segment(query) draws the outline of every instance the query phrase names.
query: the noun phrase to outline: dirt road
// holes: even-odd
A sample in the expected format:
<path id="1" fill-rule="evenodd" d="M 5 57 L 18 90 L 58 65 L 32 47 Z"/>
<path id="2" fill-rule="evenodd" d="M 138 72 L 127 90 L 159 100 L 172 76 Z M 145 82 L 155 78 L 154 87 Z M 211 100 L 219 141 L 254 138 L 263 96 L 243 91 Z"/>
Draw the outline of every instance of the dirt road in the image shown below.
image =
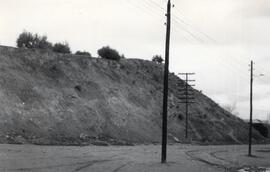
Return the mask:
<path id="1" fill-rule="evenodd" d="M 160 146 L 155 145 L 145 146 L 133 146 L 129 147 L 117 146 L 99 147 L 95 146 L 79 147 L 49 146 L 19 145 L 0 145 L 0 172 L 7 172 L 29 171 L 36 172 L 119 172 L 123 172 L 127 171 L 136 172 L 206 172 L 212 172 L 237 171 L 241 168 L 249 166 L 256 167 L 270 167 L 270 145 L 257 145 L 253 147 L 253 151 L 254 157 L 247 157 L 247 146 L 243 145 L 231 146 L 202 146 L 180 145 L 168 146 L 168 161 L 165 165 L 160 163 Z"/>

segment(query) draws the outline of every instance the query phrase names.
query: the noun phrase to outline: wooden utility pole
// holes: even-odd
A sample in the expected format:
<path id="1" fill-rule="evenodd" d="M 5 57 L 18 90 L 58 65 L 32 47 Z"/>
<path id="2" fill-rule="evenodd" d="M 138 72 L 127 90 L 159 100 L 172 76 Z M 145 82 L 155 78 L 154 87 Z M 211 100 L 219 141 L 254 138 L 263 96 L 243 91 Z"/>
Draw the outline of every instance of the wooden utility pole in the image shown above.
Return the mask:
<path id="1" fill-rule="evenodd" d="M 166 13 L 167 20 L 166 39 L 165 58 L 165 62 L 164 77 L 164 81 L 163 100 L 163 112 L 162 131 L 162 148 L 161 163 L 166 163 L 167 147 L 167 113 L 168 95 L 168 82 L 169 64 L 169 55 L 170 37 L 171 18 L 171 4 L 170 0 L 168 0 L 167 7 L 167 15 Z"/>
<path id="2" fill-rule="evenodd" d="M 252 146 L 252 130 L 253 116 L 252 118 L 253 114 L 253 61 L 251 61 L 250 68 L 250 115 L 249 130 L 249 147 L 248 156 L 252 156 L 251 150 Z"/>
<path id="3" fill-rule="evenodd" d="M 184 75 L 185 77 L 185 81 L 184 88 L 182 89 L 180 89 L 180 91 L 184 91 L 184 93 L 181 93 L 179 98 L 181 100 L 183 100 L 179 103 L 185 103 L 186 107 L 185 111 L 186 113 L 186 119 L 185 123 L 186 121 L 185 130 L 185 137 L 187 140 L 188 136 L 188 118 L 189 104 L 194 103 L 195 103 L 194 100 L 195 99 L 193 94 L 189 91 L 192 91 L 188 88 L 196 85 L 192 84 L 194 85 L 188 84 L 191 82 L 195 82 L 195 80 L 189 80 L 189 76 L 191 75 L 195 75 L 195 73 L 179 73 L 179 75 Z"/>
<path id="4" fill-rule="evenodd" d="M 188 99 L 189 101 L 188 96 L 189 96 L 188 93 L 188 75 L 186 72 L 186 79 L 185 90 L 186 88 L 185 96 L 186 110 L 186 130 L 185 137 L 187 140 L 188 136 Z"/>

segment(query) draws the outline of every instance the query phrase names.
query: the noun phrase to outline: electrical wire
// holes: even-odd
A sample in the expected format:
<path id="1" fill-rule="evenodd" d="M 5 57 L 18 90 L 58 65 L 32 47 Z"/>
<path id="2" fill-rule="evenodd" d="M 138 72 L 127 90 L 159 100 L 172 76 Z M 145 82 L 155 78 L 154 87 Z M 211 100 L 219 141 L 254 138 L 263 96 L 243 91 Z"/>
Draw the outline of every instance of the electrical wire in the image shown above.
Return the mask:
<path id="1" fill-rule="evenodd" d="M 172 21 L 174 25 L 175 26 L 171 29 L 176 33 L 180 34 L 189 44 L 194 44 L 193 41 L 200 43 L 196 45 L 200 45 L 206 43 L 210 41 L 220 46 L 222 46 L 221 44 L 206 33 L 201 31 L 196 28 L 191 24 L 185 20 L 178 16 L 172 13 Z M 244 80 L 245 80 L 249 79 L 247 62 L 242 59 L 243 58 L 239 59 L 239 57 L 233 57 L 230 55 L 228 55 L 227 58 L 219 58 L 217 57 L 213 59 L 217 61 L 221 64 L 220 67 L 221 67 L 228 71 L 233 71 L 239 75 L 236 75 Z M 162 15 L 166 10 L 156 2 L 152 0 L 146 1 L 148 0 L 142 0 L 139 6 L 137 0 L 136 3 L 129 1 L 129 3 L 132 3 L 137 8 L 146 13 L 152 16 L 160 22 L 160 18 L 165 17 Z M 189 38 L 182 36 L 184 35 L 179 33 L 185 33 L 190 36 L 193 40 L 192 42 Z M 207 79 L 207 76 L 200 75 L 202 76 L 202 77 Z M 236 81 L 238 84 L 236 85 L 239 85 L 238 81 Z M 239 97 L 239 94 L 235 96 Z"/>

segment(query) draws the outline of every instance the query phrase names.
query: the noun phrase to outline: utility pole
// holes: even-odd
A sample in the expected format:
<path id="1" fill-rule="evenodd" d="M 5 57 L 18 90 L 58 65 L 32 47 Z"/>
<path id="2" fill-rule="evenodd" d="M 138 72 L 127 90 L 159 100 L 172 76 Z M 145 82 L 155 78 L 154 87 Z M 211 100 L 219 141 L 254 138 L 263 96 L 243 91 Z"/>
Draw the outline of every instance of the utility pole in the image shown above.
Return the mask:
<path id="1" fill-rule="evenodd" d="M 186 107 L 185 110 L 186 116 L 185 135 L 186 140 L 188 137 L 188 117 L 189 104 L 194 103 L 195 103 L 194 100 L 195 99 L 193 94 L 190 91 L 192 90 L 188 89 L 192 86 L 196 86 L 194 84 L 192 85 L 188 84 L 191 82 L 195 82 L 195 80 L 189 80 L 189 76 L 191 75 L 195 75 L 195 73 L 179 73 L 179 75 L 184 75 L 185 77 L 185 81 L 184 88 L 182 89 L 180 89 L 180 91 L 184 91 L 184 93 L 180 93 L 180 97 L 177 97 L 181 100 L 185 100 L 179 103 L 185 103 Z"/>
<path id="2" fill-rule="evenodd" d="M 166 25 L 167 23 L 166 34 L 166 39 L 165 58 L 165 62 L 164 77 L 164 81 L 163 100 L 163 113 L 162 130 L 162 148 L 161 163 L 166 163 L 167 147 L 167 113 L 168 95 L 168 82 L 169 64 L 169 55 L 170 37 L 171 18 L 171 4 L 170 0 L 168 0 L 167 7 L 167 15 L 166 13 L 167 20 Z"/>
<path id="3" fill-rule="evenodd" d="M 249 130 L 249 149 L 248 156 L 252 156 L 251 150 L 252 146 L 251 148 L 252 144 L 252 128 L 253 118 L 252 120 L 253 112 L 253 69 L 254 71 L 253 66 L 253 61 L 251 61 L 250 68 L 250 115 Z"/>

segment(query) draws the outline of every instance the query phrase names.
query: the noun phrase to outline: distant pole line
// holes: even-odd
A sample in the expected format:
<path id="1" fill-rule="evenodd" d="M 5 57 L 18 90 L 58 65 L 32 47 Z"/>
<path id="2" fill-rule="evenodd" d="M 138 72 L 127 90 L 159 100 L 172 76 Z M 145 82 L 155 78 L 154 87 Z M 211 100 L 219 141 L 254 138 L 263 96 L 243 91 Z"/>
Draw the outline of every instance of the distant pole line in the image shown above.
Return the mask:
<path id="1" fill-rule="evenodd" d="M 253 61 L 251 61 L 250 68 L 250 115 L 249 130 L 249 143 L 248 156 L 252 156 L 252 132 L 253 116 L 253 69 L 254 71 L 253 66 Z"/>
<path id="2" fill-rule="evenodd" d="M 170 38 L 171 20 L 171 4 L 170 0 L 168 0 L 167 8 L 167 12 L 166 16 L 167 18 L 166 39 L 165 58 L 164 80 L 163 101 L 163 112 L 162 131 L 162 150 L 161 159 L 161 163 L 166 163 L 167 149 L 167 117 L 168 93 L 168 82 L 169 64 L 169 56 Z"/>
<path id="3" fill-rule="evenodd" d="M 178 99 L 183 100 L 185 101 L 183 102 L 181 101 L 180 103 L 185 103 L 185 110 L 186 118 L 185 123 L 186 121 L 185 128 L 185 138 L 188 139 L 188 117 L 189 104 L 194 103 L 195 103 L 195 99 L 194 94 L 189 91 L 191 91 L 190 88 L 191 86 L 195 86 L 194 84 L 190 84 L 188 83 L 195 82 L 195 80 L 189 80 L 189 76 L 191 75 L 195 75 L 195 73 L 179 73 L 179 75 L 184 75 L 185 77 L 185 84 L 181 86 L 185 86 L 183 87 L 185 88 L 178 91 L 184 91 L 184 93 L 180 93 L 179 97 L 178 98 Z"/>

